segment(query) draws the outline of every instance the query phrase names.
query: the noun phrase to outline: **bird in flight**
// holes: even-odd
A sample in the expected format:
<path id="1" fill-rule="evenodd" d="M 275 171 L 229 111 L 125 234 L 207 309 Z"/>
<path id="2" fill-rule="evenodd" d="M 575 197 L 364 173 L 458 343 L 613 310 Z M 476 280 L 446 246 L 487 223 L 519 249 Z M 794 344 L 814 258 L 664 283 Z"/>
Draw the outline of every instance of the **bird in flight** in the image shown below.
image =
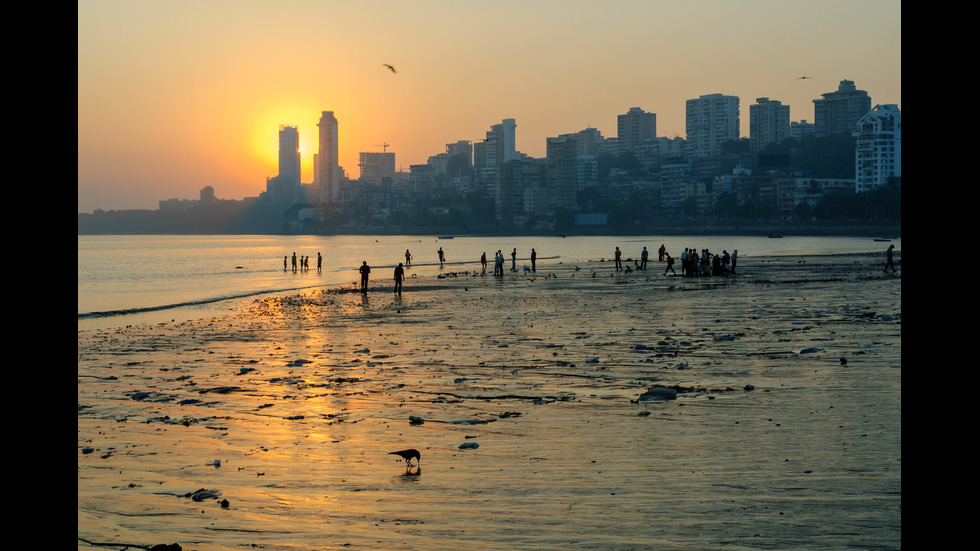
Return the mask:
<path id="1" fill-rule="evenodd" d="M 806 76 L 796 77 L 797 80 L 802 79 L 812 79 L 812 77 Z"/>
<path id="2" fill-rule="evenodd" d="M 411 461 L 414 457 L 417 461 L 416 467 L 420 461 L 420 452 L 415 449 L 406 449 L 401 451 L 389 452 L 389 454 L 398 455 L 405 459 L 407 464 L 407 468 L 406 471 L 410 470 L 413 465 Z"/>
<path id="3" fill-rule="evenodd" d="M 396 69 L 391 65 L 389 64 L 382 64 L 386 67 L 393 73 L 397 73 Z"/>

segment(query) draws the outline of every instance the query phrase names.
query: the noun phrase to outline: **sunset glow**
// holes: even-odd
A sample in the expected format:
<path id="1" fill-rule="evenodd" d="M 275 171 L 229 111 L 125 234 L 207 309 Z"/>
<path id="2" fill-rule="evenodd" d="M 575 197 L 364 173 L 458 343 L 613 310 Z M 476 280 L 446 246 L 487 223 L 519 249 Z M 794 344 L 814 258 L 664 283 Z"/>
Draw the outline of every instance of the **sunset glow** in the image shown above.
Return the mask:
<path id="1" fill-rule="evenodd" d="M 873 104 L 901 104 L 901 3 L 885 0 L 806 3 L 769 0 L 670 2 L 629 1 L 497 2 L 491 10 L 479 4 L 444 1 L 212 1 L 134 2 L 127 0 L 95 0 L 78 3 L 78 208 L 81 213 L 95 209 L 156 208 L 158 200 L 197 197 L 201 188 L 210 184 L 220 199 L 256 197 L 277 172 L 279 125 L 299 127 L 303 183 L 311 182 L 318 141 L 316 124 L 322 110 L 334 111 L 339 123 L 340 163 L 349 177 L 358 178 L 358 153 L 386 149 L 396 154 L 396 166 L 405 172 L 459 140 L 481 141 L 491 126 L 508 117 L 517 120 L 517 149 L 536 158 L 545 156 L 545 138 L 590 127 L 599 129 L 604 137 L 616 137 L 616 116 L 635 106 L 657 114 L 658 136 L 685 136 L 685 100 L 718 92 L 740 96 L 742 136 L 748 136 L 748 107 L 762 96 L 790 105 L 792 121 L 813 120 L 813 102 L 848 78 L 870 94 Z"/>

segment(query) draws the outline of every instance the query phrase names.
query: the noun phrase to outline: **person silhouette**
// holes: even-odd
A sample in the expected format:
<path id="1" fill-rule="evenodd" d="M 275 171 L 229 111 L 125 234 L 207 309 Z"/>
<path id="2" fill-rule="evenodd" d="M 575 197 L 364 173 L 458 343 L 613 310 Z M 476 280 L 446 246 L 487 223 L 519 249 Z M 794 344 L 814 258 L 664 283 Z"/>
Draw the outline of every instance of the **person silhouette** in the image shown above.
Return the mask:
<path id="1" fill-rule="evenodd" d="M 364 260 L 362 265 L 359 269 L 361 276 L 361 293 L 366 295 L 368 284 L 369 276 L 371 269 Z"/>

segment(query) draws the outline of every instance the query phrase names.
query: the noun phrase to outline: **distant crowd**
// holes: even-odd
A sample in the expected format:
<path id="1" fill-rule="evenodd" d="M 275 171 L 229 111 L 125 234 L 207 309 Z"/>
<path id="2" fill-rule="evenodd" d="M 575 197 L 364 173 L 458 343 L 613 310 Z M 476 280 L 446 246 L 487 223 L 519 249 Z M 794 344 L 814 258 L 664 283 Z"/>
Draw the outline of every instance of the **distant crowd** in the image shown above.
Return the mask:
<path id="1" fill-rule="evenodd" d="M 685 248 L 679 257 L 681 262 L 681 276 L 714 276 L 735 274 L 738 253 L 736 249 L 730 254 L 725 250 L 720 254 L 711 254 L 707 248 L 701 250 L 700 254 L 693 248 Z M 616 271 L 624 271 L 628 273 L 634 270 L 641 271 L 647 269 L 649 252 L 644 246 L 639 261 L 634 260 L 634 268 L 623 267 L 621 250 L 617 246 L 614 254 Z M 666 249 L 662 243 L 658 251 L 658 261 L 667 263 L 664 275 L 670 273 L 678 275 L 674 267 L 676 260 Z"/>

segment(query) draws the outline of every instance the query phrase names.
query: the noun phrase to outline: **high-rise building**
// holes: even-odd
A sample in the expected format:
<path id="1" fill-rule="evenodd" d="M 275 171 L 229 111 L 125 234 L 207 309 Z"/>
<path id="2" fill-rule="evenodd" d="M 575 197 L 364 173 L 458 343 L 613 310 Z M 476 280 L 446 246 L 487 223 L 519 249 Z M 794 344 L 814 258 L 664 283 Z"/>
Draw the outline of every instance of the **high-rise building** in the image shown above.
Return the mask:
<path id="1" fill-rule="evenodd" d="M 485 159 L 486 167 L 490 168 L 503 163 L 517 158 L 516 145 L 515 141 L 516 133 L 516 123 L 515 119 L 503 119 L 502 124 L 491 125 L 491 130 L 486 133 L 485 146 Z"/>
<path id="2" fill-rule="evenodd" d="M 646 112 L 638 107 L 631 107 L 626 114 L 617 115 L 617 135 L 619 152 L 636 152 L 640 147 L 656 140 L 656 114 Z"/>
<path id="3" fill-rule="evenodd" d="M 386 178 L 390 179 L 395 176 L 395 169 L 396 165 L 394 152 L 361 152 L 359 158 L 360 181 L 368 183 L 379 184 Z"/>
<path id="4" fill-rule="evenodd" d="M 317 125 L 319 129 L 319 142 L 318 153 L 315 164 L 317 172 L 315 182 L 319 189 L 320 201 L 327 203 L 338 203 L 340 196 L 341 171 L 339 165 L 338 130 L 338 122 L 334 115 L 333 111 L 323 111 L 320 119 Z"/>
<path id="5" fill-rule="evenodd" d="M 823 93 L 821 99 L 813 99 L 814 107 L 815 134 L 818 138 L 836 134 L 849 134 L 853 132 L 858 119 L 871 110 L 871 100 L 866 91 L 856 89 L 855 82 L 848 80 L 841 80 L 837 92 Z"/>
<path id="6" fill-rule="evenodd" d="M 267 195 L 273 203 L 291 203 L 300 200 L 302 196 L 301 179 L 301 170 L 298 129 L 294 126 L 280 125 L 279 130 L 279 147 L 278 160 L 279 172 L 277 176 L 272 178 L 267 178 Z"/>
<path id="7" fill-rule="evenodd" d="M 780 143 L 789 136 L 790 122 L 790 107 L 782 105 L 781 102 L 764 97 L 756 98 L 756 104 L 750 105 L 750 131 L 749 144 L 751 153 L 760 153 L 767 145 Z"/>
<path id="8" fill-rule="evenodd" d="M 688 156 L 692 158 L 702 158 L 711 157 L 721 154 L 722 144 L 728 141 L 737 141 L 739 137 L 740 122 L 738 97 L 719 94 L 703 95 L 696 99 L 690 99 L 686 101 L 686 151 Z"/>
<path id="9" fill-rule="evenodd" d="M 871 190 L 888 182 L 891 177 L 901 177 L 901 113 L 896 104 L 877 105 L 857 121 L 854 135 L 856 139 L 855 171 L 856 191 L 861 192 Z"/>

